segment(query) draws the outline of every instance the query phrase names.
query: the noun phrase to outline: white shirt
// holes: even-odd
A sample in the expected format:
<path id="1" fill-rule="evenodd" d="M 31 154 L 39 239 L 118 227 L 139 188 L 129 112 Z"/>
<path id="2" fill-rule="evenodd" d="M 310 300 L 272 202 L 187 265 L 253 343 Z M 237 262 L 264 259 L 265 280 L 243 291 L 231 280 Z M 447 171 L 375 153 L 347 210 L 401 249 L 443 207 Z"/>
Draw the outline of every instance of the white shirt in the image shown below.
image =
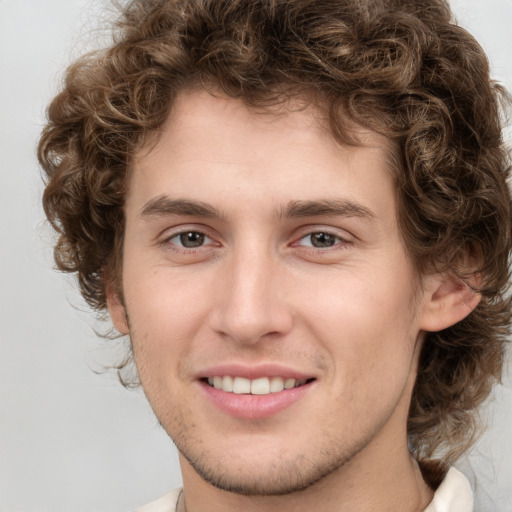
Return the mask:
<path id="1" fill-rule="evenodd" d="M 447 473 L 443 481 L 436 491 L 433 499 L 424 512 L 473 512 L 473 497 L 471 488 L 469 483 L 465 476 L 452 466 Z M 181 490 L 177 489 L 157 500 L 150 503 L 134 511 L 135 512 L 175 512 L 178 498 Z"/>
<path id="2" fill-rule="evenodd" d="M 452 466 L 447 473 L 443 481 L 437 489 L 431 502 L 424 512 L 473 512 L 473 494 L 469 483 L 466 477 Z"/>

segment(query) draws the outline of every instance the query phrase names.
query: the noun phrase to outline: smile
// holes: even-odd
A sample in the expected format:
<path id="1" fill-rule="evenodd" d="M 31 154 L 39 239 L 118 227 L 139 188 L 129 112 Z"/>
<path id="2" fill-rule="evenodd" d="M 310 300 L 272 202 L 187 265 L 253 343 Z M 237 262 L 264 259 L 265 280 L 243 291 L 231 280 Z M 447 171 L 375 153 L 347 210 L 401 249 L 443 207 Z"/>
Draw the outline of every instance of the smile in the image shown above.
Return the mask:
<path id="1" fill-rule="evenodd" d="M 309 379 L 301 379 L 278 377 L 263 377 L 255 379 L 250 379 L 243 377 L 236 376 L 234 377 L 226 375 L 227 376 L 214 376 L 207 379 L 209 385 L 214 388 L 225 392 L 239 394 L 265 395 L 295 388 L 305 385 Z"/>

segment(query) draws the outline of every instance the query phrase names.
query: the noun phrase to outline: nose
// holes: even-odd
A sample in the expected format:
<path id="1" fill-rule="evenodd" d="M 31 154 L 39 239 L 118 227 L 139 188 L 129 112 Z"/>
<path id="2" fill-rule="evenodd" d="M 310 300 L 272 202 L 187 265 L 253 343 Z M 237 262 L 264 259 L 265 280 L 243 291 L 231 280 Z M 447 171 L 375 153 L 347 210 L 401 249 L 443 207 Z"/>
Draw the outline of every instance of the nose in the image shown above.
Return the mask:
<path id="1" fill-rule="evenodd" d="M 226 263 L 220 276 L 222 281 L 211 319 L 213 329 L 222 336 L 240 344 L 253 345 L 265 339 L 278 338 L 289 332 L 293 323 L 293 314 L 287 302 L 284 289 L 282 285 L 286 278 L 283 274 L 283 269 L 277 258 L 265 251 L 258 251 L 254 250 L 241 251 Z"/>

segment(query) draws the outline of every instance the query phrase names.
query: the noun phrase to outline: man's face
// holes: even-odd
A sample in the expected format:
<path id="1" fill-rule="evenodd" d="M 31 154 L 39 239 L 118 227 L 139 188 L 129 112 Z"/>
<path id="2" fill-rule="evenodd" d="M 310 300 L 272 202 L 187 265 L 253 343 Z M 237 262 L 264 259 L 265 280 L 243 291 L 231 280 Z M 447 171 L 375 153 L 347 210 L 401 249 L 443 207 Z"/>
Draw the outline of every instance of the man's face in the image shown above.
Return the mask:
<path id="1" fill-rule="evenodd" d="M 388 164 L 387 140 L 373 133 L 361 131 L 362 147 L 345 147 L 336 143 L 313 108 L 264 114 L 251 112 L 240 102 L 199 92 L 181 93 L 157 143 L 134 162 L 126 203 L 126 227 L 122 280 L 127 318 L 124 322 L 124 307 L 111 296 L 110 309 L 117 328 L 130 334 L 140 379 L 155 413 L 182 453 L 183 464 L 219 487 L 246 493 L 281 493 L 299 489 L 350 464 L 356 464 L 406 448 L 406 420 L 421 338 L 423 295 L 401 241 L 396 218 L 395 187 Z"/>

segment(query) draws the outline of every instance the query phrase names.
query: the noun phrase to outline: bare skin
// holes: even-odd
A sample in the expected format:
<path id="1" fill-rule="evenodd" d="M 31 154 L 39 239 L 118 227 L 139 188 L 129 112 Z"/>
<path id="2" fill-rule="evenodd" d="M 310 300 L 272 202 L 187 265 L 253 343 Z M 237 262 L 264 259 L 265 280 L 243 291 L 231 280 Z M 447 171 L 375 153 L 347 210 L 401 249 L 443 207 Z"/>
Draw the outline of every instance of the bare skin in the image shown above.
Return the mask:
<path id="1" fill-rule="evenodd" d="M 478 302 L 465 285 L 449 275 L 435 274 L 418 278 L 404 248 L 397 225 L 395 187 L 388 156 L 390 148 L 385 138 L 361 129 L 361 147 L 340 147 L 323 125 L 315 108 L 264 114 L 251 112 L 242 102 L 195 91 L 180 95 L 158 141 L 134 162 L 125 208 L 126 220 L 122 283 L 124 301 L 110 292 L 109 310 L 117 330 L 130 335 L 142 385 L 155 413 L 179 449 L 185 491 L 179 506 L 188 512 L 273 511 L 423 511 L 433 496 L 408 452 L 406 422 L 424 331 L 442 329 L 462 319 Z M 265 383 L 294 377 L 296 387 L 256 395 L 227 389 L 225 376 Z"/>

